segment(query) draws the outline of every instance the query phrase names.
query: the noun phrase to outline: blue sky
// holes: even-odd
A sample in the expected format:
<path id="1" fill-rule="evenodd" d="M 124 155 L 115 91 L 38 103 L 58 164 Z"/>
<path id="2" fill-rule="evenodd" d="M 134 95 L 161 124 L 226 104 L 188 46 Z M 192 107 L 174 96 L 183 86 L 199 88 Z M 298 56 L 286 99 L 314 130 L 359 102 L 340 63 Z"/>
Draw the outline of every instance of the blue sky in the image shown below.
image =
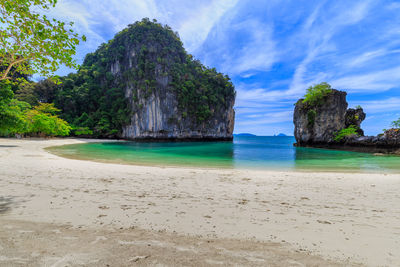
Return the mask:
<path id="1" fill-rule="evenodd" d="M 389 128 L 390 122 L 400 117 L 400 1 L 372 0 L 351 1 L 278 0 L 261 1 L 255 0 L 170 0 L 111 0 L 107 1 L 93 0 L 61 0 L 50 14 L 61 19 L 75 22 L 75 28 L 78 32 L 87 36 L 88 41 L 79 46 L 76 59 L 81 63 L 86 53 L 94 51 L 100 44 L 109 40 L 119 31 L 135 21 L 147 17 L 169 25 L 178 32 L 187 50 L 207 66 L 214 67 L 230 76 L 237 90 L 235 133 L 248 132 L 260 135 L 269 135 L 281 133 L 293 135 L 293 126 L 292 119 L 294 104 L 310 85 L 324 81 L 328 82 L 335 88 L 348 92 L 348 100 L 350 108 L 360 104 L 368 115 L 362 126 L 366 134 L 373 135 L 380 133 L 385 128 Z M 65 75 L 70 71 L 63 67 L 57 74 Z"/>

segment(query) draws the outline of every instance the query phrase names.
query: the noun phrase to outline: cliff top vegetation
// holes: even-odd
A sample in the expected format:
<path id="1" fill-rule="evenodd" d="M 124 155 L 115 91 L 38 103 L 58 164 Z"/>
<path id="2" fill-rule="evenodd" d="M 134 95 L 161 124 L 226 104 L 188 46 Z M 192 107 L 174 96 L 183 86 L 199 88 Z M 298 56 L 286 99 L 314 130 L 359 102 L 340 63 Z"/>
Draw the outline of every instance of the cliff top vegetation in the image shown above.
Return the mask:
<path id="1" fill-rule="evenodd" d="M 308 88 L 306 93 L 304 97 L 303 103 L 307 104 L 309 106 L 314 106 L 322 104 L 325 96 L 327 96 L 331 91 L 332 93 L 332 88 L 328 83 L 324 82 L 322 82 L 322 83 L 311 86 Z"/>

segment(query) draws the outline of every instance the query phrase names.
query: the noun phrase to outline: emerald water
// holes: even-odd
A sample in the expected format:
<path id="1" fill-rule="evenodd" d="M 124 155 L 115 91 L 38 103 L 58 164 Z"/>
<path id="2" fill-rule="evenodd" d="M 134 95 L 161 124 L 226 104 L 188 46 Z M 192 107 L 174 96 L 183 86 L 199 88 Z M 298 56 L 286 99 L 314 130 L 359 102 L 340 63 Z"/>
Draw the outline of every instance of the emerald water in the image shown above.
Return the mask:
<path id="1" fill-rule="evenodd" d="M 234 142 L 112 142 L 75 144 L 49 148 L 49 151 L 61 156 L 72 158 L 130 164 L 172 166 L 187 166 L 211 168 L 240 168 L 286 170 L 307 170 L 375 172 L 400 172 L 400 157 L 387 155 L 383 156 L 376 156 L 366 153 L 310 148 L 297 148 L 292 145 L 295 141 L 293 137 L 248 137 L 240 136 L 234 138 Z"/>

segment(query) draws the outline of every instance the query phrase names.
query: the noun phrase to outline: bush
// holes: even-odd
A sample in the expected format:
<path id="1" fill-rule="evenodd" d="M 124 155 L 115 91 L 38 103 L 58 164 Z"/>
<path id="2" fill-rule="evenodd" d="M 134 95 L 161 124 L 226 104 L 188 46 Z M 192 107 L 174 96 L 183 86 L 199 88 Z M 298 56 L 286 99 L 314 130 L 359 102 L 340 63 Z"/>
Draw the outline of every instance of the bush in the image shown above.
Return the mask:
<path id="1" fill-rule="evenodd" d="M 311 127 L 314 125 L 316 115 L 316 111 L 314 109 L 311 109 L 307 112 L 308 126 Z"/>
<path id="2" fill-rule="evenodd" d="M 307 89 L 307 93 L 304 96 L 304 98 L 303 103 L 304 103 L 310 106 L 315 106 L 320 105 L 323 103 L 324 97 L 328 95 L 332 90 L 331 86 L 327 83 L 326 82 L 322 82 L 322 83 L 312 86 L 311 86 Z"/>
<path id="3" fill-rule="evenodd" d="M 391 125 L 392 127 L 398 129 L 396 128 L 400 128 L 400 118 L 397 120 L 392 122 Z"/>
<path id="4" fill-rule="evenodd" d="M 30 108 L 30 106 L 28 103 L 20 101 L 13 99 L 14 95 L 10 85 L 3 82 L 4 83 L 0 83 L 0 135 L 5 136 L 11 135 L 23 130 L 25 128 L 24 111 Z"/>
<path id="5" fill-rule="evenodd" d="M 351 125 L 347 128 L 343 129 L 337 133 L 334 134 L 334 140 L 335 142 L 339 142 L 343 141 L 344 138 L 349 136 L 353 136 L 354 135 L 359 136 L 359 134 L 357 132 L 358 129 L 357 128 L 355 125 Z"/>
<path id="6" fill-rule="evenodd" d="M 25 132 L 29 135 L 44 136 L 65 136 L 69 135 L 71 128 L 67 122 L 61 119 L 55 114 L 60 110 L 54 107 L 54 104 L 41 103 L 41 104 L 26 112 L 26 120 L 27 124 Z"/>
<path id="7" fill-rule="evenodd" d="M 76 128 L 72 128 L 72 131 L 73 135 L 78 136 L 89 136 L 93 134 L 93 131 L 88 128 L 90 127 L 80 127 Z"/>

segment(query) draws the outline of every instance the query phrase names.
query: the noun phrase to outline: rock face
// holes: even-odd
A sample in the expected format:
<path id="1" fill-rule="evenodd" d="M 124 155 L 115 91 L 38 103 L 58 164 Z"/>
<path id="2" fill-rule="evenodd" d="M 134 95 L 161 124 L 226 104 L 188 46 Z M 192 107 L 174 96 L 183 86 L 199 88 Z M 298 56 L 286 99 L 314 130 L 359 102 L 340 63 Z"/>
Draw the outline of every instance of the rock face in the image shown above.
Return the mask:
<path id="1" fill-rule="evenodd" d="M 192 139 L 211 140 L 231 140 L 234 127 L 234 118 L 235 114 L 233 109 L 234 99 L 229 99 L 228 110 L 214 110 L 214 114 L 212 118 L 200 124 L 195 124 L 192 119 L 188 117 L 184 118 L 179 111 L 176 96 L 167 89 L 168 83 L 166 87 L 161 87 L 148 98 L 141 98 L 139 92 L 139 103 L 142 107 L 135 112 L 132 116 L 129 125 L 123 126 L 122 137 L 128 139 L 179 139 L 188 140 Z M 128 99 L 132 99 L 134 88 L 128 87 L 126 91 L 126 95 Z"/>
<path id="2" fill-rule="evenodd" d="M 355 109 L 351 108 L 346 111 L 345 120 L 345 127 L 350 127 L 348 126 L 352 125 L 356 126 L 357 130 L 357 132 L 360 136 L 364 136 L 364 132 L 361 128 L 361 122 L 366 118 L 366 114 L 364 113 L 362 108 L 359 108 Z"/>
<path id="3" fill-rule="evenodd" d="M 366 115 L 361 107 L 354 109 L 353 108 L 347 109 L 346 93 L 333 89 L 325 98 L 320 105 L 312 107 L 309 106 L 301 99 L 296 102 L 293 120 L 295 127 L 296 146 L 303 146 L 326 147 L 338 149 L 347 149 L 365 152 L 393 153 L 400 154 L 400 129 L 393 129 L 387 130 L 384 134 L 377 136 L 364 136 L 364 132 L 360 127 L 362 122 L 366 117 Z M 335 141 L 336 134 L 341 130 L 350 126 L 355 126 L 357 134 L 346 136 L 340 141 Z"/>
<path id="4" fill-rule="evenodd" d="M 337 132 L 353 124 L 359 127 L 361 123 L 365 118 L 365 114 L 362 109 L 347 109 L 348 105 L 346 98 L 347 93 L 333 89 L 329 95 L 325 97 L 323 104 L 312 108 L 308 107 L 307 104 L 303 103 L 303 99 L 298 100 L 295 107 L 293 122 L 294 122 L 295 128 L 294 134 L 298 145 L 302 146 L 320 144 L 325 144 L 332 143 L 336 132 Z"/>
<path id="5" fill-rule="evenodd" d="M 122 127 L 121 137 L 128 139 L 174 139 L 231 140 L 234 127 L 234 111 L 235 93 L 232 85 L 227 77 L 213 70 L 209 70 L 199 62 L 194 60 L 186 53 L 179 39 L 169 28 L 163 27 L 159 24 L 147 21 L 143 21 L 128 28 L 126 32 L 121 34 L 114 41 L 124 46 L 123 57 L 117 60 L 109 67 L 117 82 L 125 85 L 125 96 L 132 112 L 129 123 Z M 142 33 L 141 38 L 135 35 Z"/>
<path id="6" fill-rule="evenodd" d="M 129 26 L 120 32 L 109 42 L 100 46 L 95 52 L 87 55 L 81 68 L 76 75 L 66 77 L 64 84 L 65 96 L 79 91 L 86 105 L 63 103 L 62 108 L 74 125 L 89 128 L 96 137 L 118 137 L 128 139 L 174 139 L 231 140 L 234 127 L 235 112 L 233 108 L 236 94 L 234 87 L 228 76 L 206 67 L 186 52 L 178 35 L 168 27 L 146 18 Z"/>

